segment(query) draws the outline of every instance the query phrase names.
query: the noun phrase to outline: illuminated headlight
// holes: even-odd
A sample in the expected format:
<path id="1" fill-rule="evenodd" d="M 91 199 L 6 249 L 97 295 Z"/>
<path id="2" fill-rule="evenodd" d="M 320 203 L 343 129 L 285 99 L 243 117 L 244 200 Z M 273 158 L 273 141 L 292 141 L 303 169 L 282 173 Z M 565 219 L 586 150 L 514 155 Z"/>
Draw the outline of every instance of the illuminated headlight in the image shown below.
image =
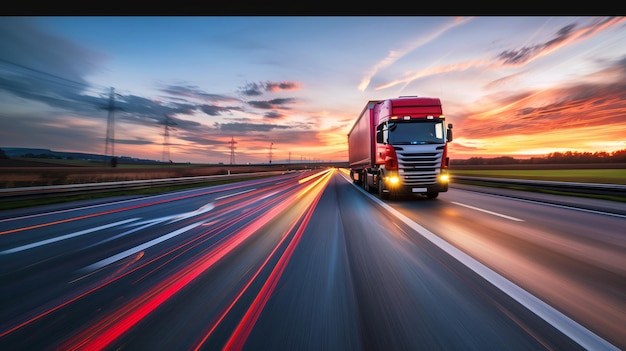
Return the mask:
<path id="1" fill-rule="evenodd" d="M 449 175 L 447 174 L 441 174 L 439 177 L 440 182 L 449 182 L 450 178 L 449 180 Z"/>
<path id="2" fill-rule="evenodd" d="M 398 184 L 399 180 L 397 176 L 390 176 L 392 177 L 387 177 L 387 182 L 392 185 Z"/>

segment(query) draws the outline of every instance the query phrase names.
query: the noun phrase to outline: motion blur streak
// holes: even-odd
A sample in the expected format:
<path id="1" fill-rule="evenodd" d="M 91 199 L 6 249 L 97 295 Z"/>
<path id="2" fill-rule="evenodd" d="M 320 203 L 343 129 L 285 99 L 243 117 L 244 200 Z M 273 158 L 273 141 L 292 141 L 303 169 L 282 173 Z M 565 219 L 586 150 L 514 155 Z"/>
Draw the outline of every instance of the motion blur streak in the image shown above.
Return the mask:
<path id="1" fill-rule="evenodd" d="M 212 267 L 219 261 L 241 245 L 248 239 L 286 210 L 292 207 L 302 193 L 310 191 L 313 187 L 309 186 L 279 203 L 278 203 L 267 212 L 243 228 L 238 232 L 212 248 L 206 254 L 192 261 L 177 274 L 171 275 L 157 286 L 130 302 L 109 316 L 105 316 L 100 320 L 67 341 L 58 349 L 63 350 L 99 350 L 105 348 L 182 289 Z M 281 272 L 293 251 L 291 244 L 287 254 L 279 263 L 280 268 L 271 277 L 273 287 Z M 318 199 L 333 172 L 320 172 L 317 176 L 324 175 L 313 184 L 319 184 L 324 179 L 324 186 L 319 187 L 316 199 Z M 295 235 L 300 236 L 305 226 L 303 225 Z M 307 217 L 312 213 L 314 206 L 309 204 L 309 211 Z M 263 291 L 268 295 L 271 291 L 267 286 Z M 259 302 L 255 302 L 255 310 L 260 310 Z M 243 325 L 250 326 L 253 321 L 249 321 Z"/>
<path id="2" fill-rule="evenodd" d="M 51 222 L 47 222 L 3 231 L 0 231 L 0 235 L 4 235 L 51 226 L 100 216 L 123 212 L 146 207 L 150 207 L 156 205 L 180 200 L 188 198 L 208 195 L 212 193 L 218 192 L 222 189 L 219 187 L 215 187 L 208 191 L 199 193 L 197 192 L 183 196 L 172 198 L 168 198 L 151 202 L 141 203 L 141 204 L 118 208 L 112 210 L 99 212 L 81 216 L 73 217 Z M 24 217 L 16 217 L 1 220 L 0 222 L 8 222 L 21 219 Z M 62 213 L 67 211 L 63 211 L 45 213 L 47 215 Z M 259 184 L 262 184 L 263 180 L 259 180 Z M 41 214 L 36 216 L 38 217 L 39 217 L 45 214 Z M 233 188 L 237 188 L 236 184 Z M 159 195 L 155 197 L 161 197 Z M 35 217 L 35 216 L 28 216 L 31 217 Z"/>
<path id="3" fill-rule="evenodd" d="M 130 219 L 105 225 L 69 234 L 51 239 L 45 240 L 39 242 L 21 246 L 11 249 L 0 252 L 0 254 L 6 254 L 18 252 L 37 247 L 51 243 L 53 243 L 64 240 L 87 234 L 104 229 L 120 225 L 137 220 L 138 219 L 134 218 Z"/>
<path id="4" fill-rule="evenodd" d="M 333 172 L 327 172 L 324 177 L 319 179 L 300 193 L 300 196 L 309 191 L 315 186 L 324 181 L 323 185 L 319 189 L 313 202 L 309 207 L 304 219 L 287 248 L 266 282 L 234 332 L 224 348 L 226 350 L 241 350 L 254 325 L 274 290 L 281 276 L 301 238 L 303 233 L 322 194 Z"/>
<path id="5" fill-rule="evenodd" d="M 132 255 L 164 241 L 186 232 L 194 228 L 203 224 L 203 222 L 194 223 L 175 231 L 133 248 L 129 249 L 109 258 L 99 261 L 83 269 L 88 272 L 102 267 Z"/>
<path id="6" fill-rule="evenodd" d="M 110 211 L 98 213 L 77 217 L 70 218 L 58 221 L 39 224 L 26 227 L 22 227 L 6 231 L 0 232 L 0 235 L 12 234 L 17 232 L 35 229 L 69 222 L 104 215 L 117 212 L 120 212 L 120 210 L 113 210 L 115 211 Z"/>
<path id="7" fill-rule="evenodd" d="M 18 323 L 0 333 L 0 337 L 10 334 L 17 330 L 69 305 L 87 296 L 144 267 L 163 256 L 159 256 L 146 262 L 143 264 L 116 276 L 102 283 L 75 293 L 74 296 L 66 297 L 62 297 L 57 301 L 52 301 L 32 312 L 33 317 Z M 245 197 L 238 193 L 236 197 L 229 197 L 225 200 L 219 201 L 214 207 L 229 205 L 229 207 L 215 211 L 214 216 L 219 216 L 225 213 L 231 212 L 249 205 L 259 200 L 251 196 Z M 249 212 L 243 217 L 235 218 L 234 222 L 243 218 L 252 217 L 261 210 L 257 206 L 257 209 Z M 228 222 L 215 229 L 224 229 L 234 223 Z M 172 201 L 174 200 L 167 200 L 150 202 L 151 205 Z M 102 215 L 119 211 L 97 212 L 98 215 Z M 217 191 L 212 189 L 212 191 L 202 192 L 202 194 L 209 194 Z M 271 206 L 274 202 L 268 201 L 263 205 Z M 212 206 L 204 205 L 202 209 L 214 208 Z M 176 197 L 175 199 L 187 198 L 191 196 L 184 196 L 182 197 Z M 123 207 L 124 211 L 130 209 L 131 207 Z M 135 209 L 143 206 L 131 206 Z M 49 225 L 55 224 L 59 222 L 52 222 Z M 177 217 L 183 215 L 176 215 L 170 217 Z M 154 219 L 152 222 L 161 222 Z M 13 250 L 7 250 L 3 253 L 6 253 Z M 198 213 L 205 211 L 192 211 Z M 75 220 L 81 217 L 74 217 Z M 202 238 L 204 236 L 199 236 L 198 239 Z M 276 202 L 281 200 L 277 198 Z M 202 224 L 207 224 L 203 221 Z M 197 245 L 201 244 L 200 241 Z M 226 199 L 226 197 L 221 198 Z"/>

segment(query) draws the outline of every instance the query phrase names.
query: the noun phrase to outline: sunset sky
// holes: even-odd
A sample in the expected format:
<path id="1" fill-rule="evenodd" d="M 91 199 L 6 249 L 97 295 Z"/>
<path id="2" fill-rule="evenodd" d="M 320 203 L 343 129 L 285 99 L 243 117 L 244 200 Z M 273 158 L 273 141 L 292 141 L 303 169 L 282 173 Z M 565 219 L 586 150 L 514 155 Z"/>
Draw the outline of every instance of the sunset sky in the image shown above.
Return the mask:
<path id="1" fill-rule="evenodd" d="M 410 95 L 440 97 L 448 123 L 454 123 L 454 138 L 449 151 L 451 159 L 506 156 L 525 158 L 557 152 L 611 152 L 626 149 L 626 17 L 504 16 L 467 17 L 399 16 L 384 17 L 316 16 L 77 17 L 0 17 L 0 149 L 11 147 L 43 148 L 58 151 L 104 154 L 111 90 L 114 94 L 114 155 L 163 160 L 167 153 L 173 162 L 230 163 L 234 146 L 235 163 L 262 163 L 271 162 L 347 161 L 347 134 L 367 101 Z"/>

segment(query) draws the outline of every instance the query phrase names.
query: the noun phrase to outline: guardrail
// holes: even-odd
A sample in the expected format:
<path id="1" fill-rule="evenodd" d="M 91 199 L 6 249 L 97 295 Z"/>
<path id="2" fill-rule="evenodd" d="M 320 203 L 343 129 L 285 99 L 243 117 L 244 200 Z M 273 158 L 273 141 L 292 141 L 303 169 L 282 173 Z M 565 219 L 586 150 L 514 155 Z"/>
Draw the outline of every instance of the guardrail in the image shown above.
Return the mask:
<path id="1" fill-rule="evenodd" d="M 626 197 L 626 185 L 614 184 L 587 183 L 573 182 L 568 182 L 546 181 L 518 179 L 490 178 L 463 176 L 453 176 L 452 182 L 459 181 L 462 183 L 470 183 L 475 185 L 494 186 L 519 186 L 530 189 L 558 191 L 577 194 L 611 195 L 612 196 Z"/>
<path id="2" fill-rule="evenodd" d="M 80 193 L 88 193 L 107 192 L 123 190 L 133 190 L 161 186 L 193 184 L 230 179 L 242 179 L 263 176 L 270 176 L 285 173 L 282 171 L 269 171 L 265 172 L 245 173 L 239 173 L 223 175 L 201 176 L 140 180 L 113 182 L 107 182 L 80 184 L 41 186 L 10 188 L 0 189 L 0 202 L 20 200 L 37 199 L 56 196 L 73 195 Z"/>
<path id="3" fill-rule="evenodd" d="M 0 189 L 0 202 L 41 198 L 56 196 L 70 195 L 87 192 L 91 193 L 138 189 L 161 186 L 192 184 L 229 179 L 239 179 L 282 174 L 282 171 L 269 171 L 267 172 L 243 173 L 223 175 L 186 177 L 128 181 L 62 185 L 9 188 Z M 626 198 L 626 185 L 546 181 L 515 179 L 471 177 L 468 176 L 454 176 L 451 182 L 465 183 L 486 186 L 520 186 L 532 190 L 548 190 L 582 194 L 608 195 Z"/>

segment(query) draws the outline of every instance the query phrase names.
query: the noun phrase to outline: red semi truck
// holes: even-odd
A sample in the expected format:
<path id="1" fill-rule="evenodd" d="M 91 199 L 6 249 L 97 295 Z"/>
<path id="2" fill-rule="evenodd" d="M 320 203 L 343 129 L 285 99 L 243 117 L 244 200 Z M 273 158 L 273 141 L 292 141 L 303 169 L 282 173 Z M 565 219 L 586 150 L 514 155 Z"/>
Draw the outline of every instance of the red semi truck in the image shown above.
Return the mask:
<path id="1" fill-rule="evenodd" d="M 447 144 L 452 141 L 452 123 L 446 126 L 440 98 L 408 96 L 383 100 L 371 100 L 366 105 L 348 134 L 348 143 L 350 174 L 354 182 L 362 186 L 368 192 L 376 191 L 381 199 L 387 199 L 393 196 L 403 194 L 420 194 L 434 200 L 440 193 L 448 191 L 449 173 L 448 175 L 449 159 L 447 152 Z"/>

